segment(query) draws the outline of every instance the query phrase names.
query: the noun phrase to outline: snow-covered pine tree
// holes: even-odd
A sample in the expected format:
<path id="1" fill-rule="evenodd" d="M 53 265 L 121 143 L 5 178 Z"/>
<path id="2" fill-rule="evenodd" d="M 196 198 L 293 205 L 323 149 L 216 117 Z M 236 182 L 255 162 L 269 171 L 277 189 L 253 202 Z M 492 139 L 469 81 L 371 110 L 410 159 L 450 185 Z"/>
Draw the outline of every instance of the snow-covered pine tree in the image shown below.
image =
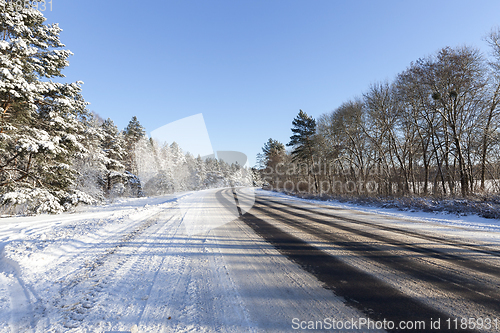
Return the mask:
<path id="1" fill-rule="evenodd" d="M 143 185 L 156 175 L 159 169 L 158 167 L 157 158 L 154 153 L 151 145 L 151 141 L 145 137 L 136 144 L 134 151 L 134 154 L 136 158 L 137 171 L 137 175 Z"/>
<path id="2" fill-rule="evenodd" d="M 126 155 L 124 162 L 126 171 L 128 171 L 133 174 L 137 176 L 137 160 L 135 154 L 135 147 L 139 141 L 145 137 L 145 130 L 138 120 L 136 116 L 133 116 L 129 123 L 124 131 L 124 135 Z"/>
<path id="3" fill-rule="evenodd" d="M 150 196 L 167 194 L 175 192 L 173 173 L 173 164 L 170 158 L 170 150 L 168 145 L 166 144 L 160 147 L 157 141 L 151 138 L 149 141 L 149 145 L 151 150 L 152 162 L 150 166 L 141 166 L 141 170 L 140 174 L 143 181 L 145 194 Z M 150 178 L 146 180 L 143 175 L 145 174 L 149 174 Z M 145 155 L 145 160 L 149 159 Z"/>
<path id="4" fill-rule="evenodd" d="M 197 186 L 196 187 L 197 179 L 197 173 L 196 160 L 192 154 L 188 152 L 188 153 L 185 154 L 185 158 L 186 162 L 184 167 L 186 171 L 186 176 L 184 180 L 185 188 L 186 192 L 187 191 L 195 190 Z"/>
<path id="5" fill-rule="evenodd" d="M 180 146 L 174 141 L 169 148 L 169 158 L 171 162 L 172 168 L 172 172 L 174 181 L 174 185 L 175 191 L 185 191 L 187 188 L 186 183 L 186 179 L 189 177 L 186 162 L 186 157 Z"/>
<path id="6" fill-rule="evenodd" d="M 108 117 L 101 126 L 103 137 L 101 142 L 101 146 L 105 155 L 107 172 L 105 185 L 107 193 L 112 196 L 121 195 L 124 191 L 124 169 L 123 160 L 125 156 L 124 142 L 123 133 L 119 131 L 117 127 L 112 120 Z"/>
<path id="7" fill-rule="evenodd" d="M 53 77 L 65 77 L 61 72 L 69 63 L 67 59 L 72 53 L 68 50 L 61 49 L 66 46 L 60 42 L 59 37 L 61 30 L 57 24 L 45 24 L 45 19 L 40 11 L 33 8 L 15 8 L 14 2 L 0 1 L 0 171 L 0 203 L 15 213 L 61 212 L 74 185 L 75 173 L 70 161 L 73 154 L 86 151 L 80 143 L 85 128 L 80 121 L 86 114 L 86 103 L 81 96 L 81 82 L 71 83 L 60 83 L 49 81 Z"/>
<path id="8" fill-rule="evenodd" d="M 170 146 L 165 142 L 159 150 L 159 157 L 160 169 L 158 174 L 160 181 L 157 183 L 161 193 L 171 193 L 175 192 L 175 181 L 174 177 L 175 161 L 173 160 L 173 156 L 171 152 Z"/>
<path id="9" fill-rule="evenodd" d="M 206 180 L 206 169 L 205 162 L 201 157 L 199 154 L 195 161 L 196 165 L 195 182 L 195 190 L 201 190 L 206 188 L 207 187 Z"/>
<path id="10" fill-rule="evenodd" d="M 85 137 L 82 142 L 86 149 L 85 152 L 77 154 L 73 157 L 72 164 L 78 173 L 76 179 L 76 190 L 91 196 L 94 201 L 103 201 L 105 196 L 106 183 L 108 172 L 106 165 L 107 159 L 101 145 L 104 138 L 103 130 L 101 126 L 103 121 L 97 114 L 91 113 L 89 119 L 83 123 L 85 126 Z"/>
<path id="11" fill-rule="evenodd" d="M 253 167 L 249 171 L 249 180 L 251 184 L 255 187 L 262 187 L 264 183 L 261 176 L 261 170 Z"/>
<path id="12" fill-rule="evenodd" d="M 242 186 L 246 184 L 245 178 L 245 169 L 242 167 L 237 163 L 234 163 L 230 165 L 230 175 L 228 176 L 229 180 L 229 184 L 232 186 Z"/>
<path id="13" fill-rule="evenodd" d="M 208 158 L 205 160 L 206 176 L 206 180 L 207 188 L 214 188 L 220 186 L 222 186 L 218 184 L 223 184 L 223 177 L 221 171 L 220 164 L 218 160 L 214 158 Z"/>
<path id="14" fill-rule="evenodd" d="M 218 187 L 222 187 L 231 186 L 231 181 L 233 180 L 231 176 L 232 175 L 231 170 L 231 165 L 230 165 L 222 159 L 219 160 L 219 165 L 220 181 L 217 185 Z"/>

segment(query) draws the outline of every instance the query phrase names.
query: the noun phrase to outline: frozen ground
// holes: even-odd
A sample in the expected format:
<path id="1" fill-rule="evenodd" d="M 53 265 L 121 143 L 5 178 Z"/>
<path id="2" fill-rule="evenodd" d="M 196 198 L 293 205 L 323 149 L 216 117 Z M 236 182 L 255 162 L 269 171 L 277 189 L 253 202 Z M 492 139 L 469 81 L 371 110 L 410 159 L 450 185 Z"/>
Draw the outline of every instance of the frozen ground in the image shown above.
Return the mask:
<path id="1" fill-rule="evenodd" d="M 76 213 L 50 216 L 0 218 L 0 332 L 249 332 L 277 332 L 292 331 L 292 318 L 324 319 L 331 316 L 338 320 L 364 317 L 362 313 L 346 305 L 342 298 L 333 296 L 316 278 L 288 260 L 247 226 L 237 220 L 237 208 L 221 204 L 216 196 L 224 195 L 229 202 L 235 199 L 226 191 L 208 190 L 174 196 L 125 200 L 101 207 L 90 207 Z M 497 247 L 500 239 L 500 221 L 475 217 L 460 217 L 444 214 L 402 212 L 397 210 L 358 207 L 353 205 L 319 201 L 312 204 L 339 206 L 364 213 L 378 213 L 382 224 L 385 215 L 391 215 L 390 222 L 404 228 L 443 233 L 469 242 L 482 241 Z M 260 199 L 268 196 L 285 201 L 305 200 L 256 189 Z M 253 205 L 251 200 L 240 197 L 243 213 Z"/>

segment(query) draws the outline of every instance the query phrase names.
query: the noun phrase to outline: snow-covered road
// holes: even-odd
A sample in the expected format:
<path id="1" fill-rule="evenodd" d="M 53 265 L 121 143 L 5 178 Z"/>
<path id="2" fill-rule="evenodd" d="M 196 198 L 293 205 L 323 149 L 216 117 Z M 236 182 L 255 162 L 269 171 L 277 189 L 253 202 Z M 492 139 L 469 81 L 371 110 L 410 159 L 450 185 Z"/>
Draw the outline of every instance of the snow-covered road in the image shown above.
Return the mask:
<path id="1" fill-rule="evenodd" d="M 221 190 L 209 190 L 176 197 L 148 200 L 138 199 L 91 211 L 65 215 L 0 219 L 2 255 L 0 263 L 0 332 L 135 332 L 281 332 L 291 330 L 293 318 L 324 318 L 349 319 L 364 315 L 345 305 L 342 299 L 334 296 L 315 278 L 287 259 L 244 224 L 238 221 L 236 206 L 224 205 L 215 197 Z M 250 208 L 252 200 L 242 201 L 240 206 Z"/>
<path id="2" fill-rule="evenodd" d="M 0 218 L 0 332 L 285 332 L 319 322 L 326 327 L 333 321 L 348 323 L 361 318 L 378 318 L 385 315 L 411 320 L 428 316 L 489 316 L 491 321 L 498 314 L 499 242 L 500 233 L 492 226 L 485 229 L 476 228 L 480 220 L 468 228 L 460 224 L 390 215 L 382 215 L 297 200 L 259 190 L 255 196 L 252 189 L 216 189 L 165 197 L 124 200 L 104 207 L 94 207 L 78 213 L 51 216 Z M 366 328 L 355 328 L 348 331 L 367 332 Z"/>

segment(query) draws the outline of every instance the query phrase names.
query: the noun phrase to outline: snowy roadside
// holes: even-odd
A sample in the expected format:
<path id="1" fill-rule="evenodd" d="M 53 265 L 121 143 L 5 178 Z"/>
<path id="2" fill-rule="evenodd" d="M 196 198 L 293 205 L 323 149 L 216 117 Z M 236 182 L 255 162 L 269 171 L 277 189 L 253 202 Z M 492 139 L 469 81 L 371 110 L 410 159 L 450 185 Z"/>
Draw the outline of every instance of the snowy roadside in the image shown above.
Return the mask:
<path id="1" fill-rule="evenodd" d="M 107 205 L 91 206 L 81 206 L 77 208 L 75 212 L 65 213 L 54 215 L 47 214 L 32 216 L 17 216 L 0 218 L 0 253 L 7 243 L 17 240 L 44 240 L 48 238 L 47 232 L 51 233 L 50 241 L 59 239 L 65 236 L 81 234 L 94 230 L 98 226 L 111 222 L 115 223 L 117 219 L 124 219 L 128 218 L 134 221 L 134 216 L 142 216 L 140 214 L 155 208 L 159 209 L 160 205 L 174 201 L 181 197 L 190 194 L 188 193 L 149 198 L 143 198 L 121 199 Z"/>
<path id="2" fill-rule="evenodd" d="M 69 214 L 0 220 L 0 225 L 9 235 L 2 234 L 4 249 L 0 267 L 0 332 L 184 332 L 191 331 L 214 332 L 279 332 L 292 331 L 293 319 L 334 318 L 341 320 L 360 318 L 363 314 L 345 305 L 342 298 L 334 297 L 319 281 L 286 258 L 238 219 L 232 189 L 214 189 L 189 194 L 184 196 L 121 201 L 112 207 L 94 207 L 91 211 Z M 251 200 L 241 200 L 242 207 L 250 206 Z"/>
<path id="3" fill-rule="evenodd" d="M 37 309 L 47 307 L 40 302 L 53 297 L 47 294 L 53 281 L 63 280 L 72 274 L 86 268 L 92 271 L 91 265 L 121 243 L 128 235 L 132 235 L 156 215 L 175 206 L 177 200 L 191 193 L 185 193 L 174 195 L 151 198 L 123 199 L 107 205 L 82 207 L 79 212 L 25 217 L 0 218 L 0 331 L 28 331 L 35 326 L 33 314 Z M 36 284 L 36 290 L 32 287 Z"/>
<path id="4" fill-rule="evenodd" d="M 301 198 L 278 192 L 258 189 L 254 192 L 260 196 L 266 196 L 282 200 L 295 201 L 317 205 L 327 206 L 343 210 L 356 211 L 363 213 L 376 214 L 382 217 L 390 217 L 390 219 L 384 219 L 384 223 L 396 223 L 399 227 L 403 226 L 412 229 L 431 232 L 439 232 L 461 240 L 478 241 L 489 243 L 494 246 L 500 246 L 500 219 L 485 218 L 477 215 L 471 215 L 463 216 L 442 211 L 432 212 L 425 212 L 413 210 L 402 210 L 398 208 L 388 208 L 369 206 L 333 200 L 327 201 Z"/>

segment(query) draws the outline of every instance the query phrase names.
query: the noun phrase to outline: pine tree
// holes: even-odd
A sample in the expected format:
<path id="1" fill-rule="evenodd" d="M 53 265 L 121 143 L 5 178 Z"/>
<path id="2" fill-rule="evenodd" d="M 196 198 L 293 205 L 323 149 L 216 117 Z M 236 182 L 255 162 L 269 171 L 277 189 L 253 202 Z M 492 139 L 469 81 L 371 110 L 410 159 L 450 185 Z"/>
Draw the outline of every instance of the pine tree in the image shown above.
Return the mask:
<path id="1" fill-rule="evenodd" d="M 262 177 L 259 170 L 255 168 L 251 168 L 248 173 L 249 183 L 250 183 L 255 187 L 262 187 L 264 183 L 262 179 Z"/>
<path id="2" fill-rule="evenodd" d="M 212 188 L 216 187 L 221 183 L 222 179 L 220 164 L 218 160 L 214 158 L 208 158 L 205 160 L 206 180 L 207 188 Z"/>
<path id="3" fill-rule="evenodd" d="M 185 172 L 185 177 L 184 182 L 185 190 L 188 191 L 196 190 L 197 186 L 197 164 L 196 160 L 192 154 L 188 152 L 185 156 L 186 162 L 184 166 Z"/>
<path id="4" fill-rule="evenodd" d="M 294 134 L 290 138 L 290 142 L 286 145 L 293 147 L 292 155 L 294 159 L 307 161 L 313 156 L 314 150 L 314 136 L 316 132 L 316 121 L 311 117 L 301 110 L 300 109 L 298 116 L 292 121 L 293 128 L 291 129 Z"/>
<path id="5" fill-rule="evenodd" d="M 195 186 L 194 190 L 198 190 L 205 189 L 206 187 L 206 169 L 205 160 L 204 162 L 200 155 L 197 156 L 195 163 L 196 161 L 196 165 Z"/>
<path id="6" fill-rule="evenodd" d="M 284 145 L 280 142 L 271 138 L 264 144 L 264 146 L 262 149 L 263 152 L 257 155 L 258 163 L 259 161 L 260 167 L 264 169 L 270 166 L 274 167 L 277 163 L 281 162 L 282 157 L 285 153 L 285 149 Z"/>
<path id="7" fill-rule="evenodd" d="M 85 153 L 77 154 L 73 157 L 72 164 L 78 173 L 76 181 L 76 190 L 86 193 L 96 200 L 100 201 L 104 200 L 107 176 L 108 173 L 106 165 L 107 160 L 105 153 L 102 149 L 101 144 L 104 138 L 103 130 L 101 126 L 103 121 L 97 114 L 91 114 L 91 117 L 84 124 L 86 128 L 85 137 L 82 142 L 86 149 Z"/>
<path id="8" fill-rule="evenodd" d="M 311 117 L 301 110 L 299 110 L 299 114 L 292 122 L 293 127 L 291 129 L 294 134 L 290 137 L 290 141 L 287 146 L 293 146 L 292 157 L 294 161 L 302 161 L 308 163 L 308 174 L 314 166 L 315 143 L 316 125 L 315 119 Z M 313 173 L 315 182 L 316 190 L 318 187 L 318 181 L 315 173 Z"/>
<path id="9" fill-rule="evenodd" d="M 59 40 L 60 29 L 57 24 L 47 25 L 41 12 L 33 8 L 14 8 L 14 2 L 0 1 L 0 175 L 0 201 L 4 204 L 16 205 L 22 201 L 34 212 L 50 211 L 55 212 L 62 211 L 75 183 L 76 172 L 71 165 L 71 157 L 87 150 L 80 143 L 84 135 L 85 127 L 82 122 L 87 116 L 86 103 L 80 95 L 82 82 L 70 83 L 58 83 L 47 80 L 56 77 L 64 77 L 61 71 L 69 64 L 67 58 L 73 53 L 63 49 L 64 45 Z"/>
<path id="10" fill-rule="evenodd" d="M 124 169 L 123 160 L 125 156 L 123 133 L 120 132 L 112 120 L 108 118 L 101 126 L 103 136 L 101 144 L 101 147 L 105 155 L 106 160 L 105 161 L 107 170 L 108 170 L 106 178 L 106 189 L 108 193 L 113 195 L 122 194 L 124 190 L 124 186 L 123 173 Z"/>
<path id="11" fill-rule="evenodd" d="M 233 185 L 230 182 L 232 173 L 231 166 L 222 159 L 219 159 L 219 164 L 218 162 L 219 168 L 220 181 L 217 185 L 218 187 L 220 186 L 224 187 Z"/>
<path id="12" fill-rule="evenodd" d="M 137 174 L 143 186 L 145 184 L 158 173 L 159 167 L 156 154 L 153 150 L 153 147 L 150 140 L 145 137 L 136 144 L 134 154 L 136 156 Z"/>
<path id="13" fill-rule="evenodd" d="M 126 128 L 125 127 L 124 133 L 126 156 L 124 162 L 126 170 L 133 174 L 137 174 L 137 163 L 135 153 L 135 148 L 138 142 L 145 137 L 145 130 L 143 126 L 138 121 L 136 116 L 133 116 Z"/>
<path id="14" fill-rule="evenodd" d="M 174 187 L 175 191 L 183 191 L 187 190 L 187 185 L 186 181 L 189 176 L 189 173 L 187 169 L 187 163 L 186 157 L 180 146 L 174 141 L 169 148 L 169 158 L 172 168 L 172 174 L 174 182 Z"/>
<path id="15" fill-rule="evenodd" d="M 174 167 L 171 158 L 170 147 L 166 143 L 160 147 L 157 142 L 151 138 L 149 141 L 149 145 L 151 150 L 151 154 L 154 158 L 152 162 L 149 166 L 145 166 L 140 169 L 142 169 L 141 174 L 148 174 L 153 176 L 147 180 L 143 177 L 144 190 L 147 195 L 161 195 L 173 193 L 175 190 L 175 183 L 173 173 Z"/>

